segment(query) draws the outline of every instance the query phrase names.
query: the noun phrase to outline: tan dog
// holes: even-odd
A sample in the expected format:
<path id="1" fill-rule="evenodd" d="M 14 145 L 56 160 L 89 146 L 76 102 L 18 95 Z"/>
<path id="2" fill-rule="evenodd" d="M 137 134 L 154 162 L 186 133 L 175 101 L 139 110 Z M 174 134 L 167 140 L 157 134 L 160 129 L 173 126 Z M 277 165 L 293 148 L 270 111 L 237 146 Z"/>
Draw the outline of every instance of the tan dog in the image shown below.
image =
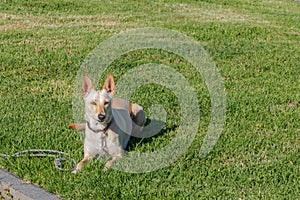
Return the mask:
<path id="1" fill-rule="evenodd" d="M 82 85 L 82 93 L 85 105 L 85 116 L 86 124 L 70 124 L 69 127 L 75 130 L 85 130 L 84 147 L 84 158 L 78 163 L 76 169 L 72 172 L 75 173 L 81 169 L 85 163 L 93 158 L 96 158 L 100 156 L 108 156 L 111 158 L 105 165 L 104 170 L 110 167 L 115 160 L 123 156 L 123 152 L 127 145 L 131 135 L 138 135 L 140 131 L 141 131 L 146 119 L 142 107 L 136 104 L 132 104 L 125 100 L 117 98 L 112 98 L 115 91 L 115 87 L 114 80 L 112 75 L 108 75 L 107 79 L 106 79 L 102 90 L 95 90 L 91 80 L 88 76 L 84 77 Z"/>

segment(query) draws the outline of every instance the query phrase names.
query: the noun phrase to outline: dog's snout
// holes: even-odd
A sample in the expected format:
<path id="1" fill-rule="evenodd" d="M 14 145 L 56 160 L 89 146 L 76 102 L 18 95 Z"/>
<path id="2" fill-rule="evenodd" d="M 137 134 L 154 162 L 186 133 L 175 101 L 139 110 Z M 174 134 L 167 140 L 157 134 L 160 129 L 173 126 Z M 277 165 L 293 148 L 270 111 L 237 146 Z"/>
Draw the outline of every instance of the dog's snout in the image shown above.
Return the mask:
<path id="1" fill-rule="evenodd" d="M 98 119 L 101 121 L 103 121 L 105 117 L 106 116 L 100 113 L 98 116 Z"/>

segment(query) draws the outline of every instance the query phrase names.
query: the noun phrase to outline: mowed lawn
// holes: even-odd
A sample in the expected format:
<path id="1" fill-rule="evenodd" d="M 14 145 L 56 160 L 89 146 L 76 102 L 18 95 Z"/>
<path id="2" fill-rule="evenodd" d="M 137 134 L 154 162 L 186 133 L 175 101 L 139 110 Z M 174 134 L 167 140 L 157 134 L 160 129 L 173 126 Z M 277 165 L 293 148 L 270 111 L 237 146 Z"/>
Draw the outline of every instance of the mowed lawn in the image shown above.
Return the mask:
<path id="1" fill-rule="evenodd" d="M 169 166 L 162 169 L 146 173 L 129 173 L 111 169 L 105 172 L 101 172 L 105 162 L 93 161 L 86 165 L 81 173 L 75 175 L 65 171 L 58 171 L 53 164 L 53 158 L 0 158 L 0 167 L 13 173 L 29 182 L 56 194 L 60 199 L 300 199 L 300 23 L 300 3 L 292 0 L 253 1 L 249 0 L 215 1 L 114 1 L 26 0 L 20 1 L 6 0 L 0 2 L 0 153 L 9 154 L 28 149 L 50 149 L 64 151 L 77 161 L 83 158 L 82 134 L 68 129 L 68 123 L 73 122 L 72 99 L 77 73 L 85 59 L 98 44 L 117 34 L 134 28 L 153 27 L 165 28 L 177 31 L 194 39 L 207 51 L 215 63 L 224 84 L 226 95 L 226 119 L 221 136 L 214 148 L 205 158 L 199 158 L 199 152 L 207 130 L 211 115 L 209 92 L 200 74 L 197 74 L 189 62 L 177 55 L 157 49 L 130 52 L 116 59 L 103 74 L 114 73 L 117 82 L 129 70 L 146 63 L 160 63 L 173 68 L 185 77 L 194 89 L 198 98 L 200 117 L 199 127 L 194 140 L 187 152 Z M 151 138 L 131 141 L 127 150 L 134 152 L 151 152 L 163 148 L 175 137 L 180 119 L 180 106 L 171 90 L 158 85 L 152 84 L 138 88 L 131 100 L 143 105 L 148 118 L 150 105 L 161 104 L 167 112 L 167 121 L 160 134 Z M 102 78 L 98 85 L 104 83 Z"/>

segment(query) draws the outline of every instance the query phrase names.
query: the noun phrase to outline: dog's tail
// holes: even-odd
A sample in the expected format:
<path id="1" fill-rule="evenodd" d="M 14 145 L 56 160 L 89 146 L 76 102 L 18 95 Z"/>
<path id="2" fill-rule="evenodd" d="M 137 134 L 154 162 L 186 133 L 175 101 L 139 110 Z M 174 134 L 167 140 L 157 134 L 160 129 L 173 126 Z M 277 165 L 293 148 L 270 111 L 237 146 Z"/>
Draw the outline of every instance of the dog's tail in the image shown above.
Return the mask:
<path id="1" fill-rule="evenodd" d="M 69 126 L 69 128 L 74 130 L 81 131 L 85 130 L 85 124 L 84 123 L 80 124 L 70 123 L 72 124 L 69 124 L 68 128 Z"/>

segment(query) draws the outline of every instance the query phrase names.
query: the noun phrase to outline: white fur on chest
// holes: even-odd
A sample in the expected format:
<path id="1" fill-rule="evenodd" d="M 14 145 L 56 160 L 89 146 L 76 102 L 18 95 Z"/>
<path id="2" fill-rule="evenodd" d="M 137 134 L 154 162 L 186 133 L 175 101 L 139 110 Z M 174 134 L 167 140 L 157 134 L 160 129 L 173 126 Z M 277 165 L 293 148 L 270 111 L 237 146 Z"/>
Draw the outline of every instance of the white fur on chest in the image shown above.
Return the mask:
<path id="1" fill-rule="evenodd" d="M 96 133 L 90 130 L 87 124 L 86 125 L 85 137 L 84 142 L 84 152 L 90 154 L 92 157 L 105 156 L 107 155 L 106 144 L 106 138 L 104 130 Z"/>

